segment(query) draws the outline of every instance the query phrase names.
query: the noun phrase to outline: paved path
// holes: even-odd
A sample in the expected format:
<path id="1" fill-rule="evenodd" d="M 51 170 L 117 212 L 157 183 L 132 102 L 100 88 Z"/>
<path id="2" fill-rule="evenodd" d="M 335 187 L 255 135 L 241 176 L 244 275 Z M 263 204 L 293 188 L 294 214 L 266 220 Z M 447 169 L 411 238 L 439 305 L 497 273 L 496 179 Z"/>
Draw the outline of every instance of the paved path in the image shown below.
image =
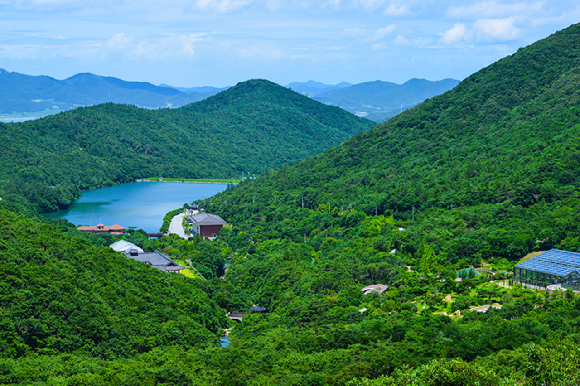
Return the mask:
<path id="1" fill-rule="evenodd" d="M 176 234 L 180 237 L 186 239 L 188 238 L 184 231 L 182 224 L 183 219 L 185 214 L 181 213 L 173 217 L 170 223 L 168 234 Z"/>

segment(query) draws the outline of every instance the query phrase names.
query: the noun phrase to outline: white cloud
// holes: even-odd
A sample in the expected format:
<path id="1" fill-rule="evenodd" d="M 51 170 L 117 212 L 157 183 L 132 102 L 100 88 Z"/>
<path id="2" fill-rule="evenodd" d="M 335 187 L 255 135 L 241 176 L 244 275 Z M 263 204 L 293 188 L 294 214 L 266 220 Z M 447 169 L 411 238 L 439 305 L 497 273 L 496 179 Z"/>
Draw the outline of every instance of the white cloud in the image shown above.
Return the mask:
<path id="1" fill-rule="evenodd" d="M 427 37 L 428 38 L 420 38 L 420 37 L 412 39 L 408 39 L 401 35 L 399 35 L 393 40 L 393 44 L 397 45 L 418 46 L 424 46 L 430 44 L 432 41 L 432 39 Z"/>
<path id="2" fill-rule="evenodd" d="M 373 12 L 382 6 L 386 1 L 384 0 L 358 0 L 358 5 L 367 11 Z"/>
<path id="3" fill-rule="evenodd" d="M 365 31 L 365 29 L 363 28 L 345 28 L 342 33 L 343 36 L 350 37 L 358 37 L 364 35 Z"/>
<path id="4" fill-rule="evenodd" d="M 258 57 L 261 59 L 270 60 L 281 59 L 287 56 L 280 50 L 273 47 L 269 45 L 263 45 L 257 44 L 250 47 L 243 49 L 239 51 L 239 56 L 246 59 L 252 59 Z"/>
<path id="5" fill-rule="evenodd" d="M 386 45 L 382 43 L 378 43 L 373 45 L 372 45 L 371 49 L 374 51 L 382 50 L 382 49 L 386 48 Z"/>
<path id="6" fill-rule="evenodd" d="M 461 18 L 471 17 L 474 18 L 489 18 L 516 15 L 528 15 L 532 13 L 536 13 L 541 12 L 546 2 L 544 1 L 540 1 L 532 3 L 526 2 L 522 2 L 510 4 L 505 4 L 501 2 L 493 1 L 488 1 L 468 5 L 456 6 L 450 7 L 447 11 L 447 15 L 452 17 Z"/>
<path id="7" fill-rule="evenodd" d="M 509 40 L 513 40 L 519 37 L 521 30 L 514 26 L 514 17 L 503 19 L 480 19 L 475 22 L 474 27 L 475 38 L 478 40 L 497 40 L 502 41 Z"/>
<path id="8" fill-rule="evenodd" d="M 14 8 L 18 9 L 33 10 L 31 9 L 46 10 L 64 9 L 79 8 L 83 8 L 83 3 L 76 0 L 15 0 L 11 2 L 11 3 Z"/>
<path id="9" fill-rule="evenodd" d="M 196 0 L 192 5 L 192 10 L 197 10 L 203 12 L 215 12 L 221 14 L 225 14 L 235 12 L 249 5 L 253 4 L 256 0 Z"/>
<path id="10" fill-rule="evenodd" d="M 114 51 L 114 55 L 128 59 L 146 59 L 169 58 L 192 58 L 195 54 L 195 44 L 201 41 L 203 34 L 175 35 L 168 35 L 155 39 L 136 41 L 133 36 L 128 36 L 123 33 L 118 33 L 108 40 L 104 48 L 111 53 Z M 123 51 L 125 55 L 119 56 L 119 51 Z M 106 54 L 105 50 L 102 54 Z"/>
<path id="11" fill-rule="evenodd" d="M 459 42 L 465 39 L 468 31 L 465 24 L 460 23 L 456 23 L 454 27 L 444 32 L 441 38 L 441 42 L 445 44 L 454 44 Z"/>
<path id="12" fill-rule="evenodd" d="M 383 13 L 384 15 L 393 16 L 400 16 L 408 14 L 412 13 L 411 12 L 407 6 L 403 4 L 401 4 L 397 2 L 392 2 L 388 7 Z"/>
<path id="13" fill-rule="evenodd" d="M 127 36 L 123 33 L 118 33 L 108 40 L 107 44 L 110 49 L 118 50 L 126 48 L 128 44 L 134 41 L 134 37 L 132 36 Z"/>
<path id="14" fill-rule="evenodd" d="M 465 24 L 461 23 L 457 23 L 450 29 L 441 34 L 440 42 L 446 44 L 456 44 L 462 42 L 497 42 L 514 40 L 520 37 L 522 30 L 514 26 L 515 18 L 512 17 L 503 19 L 480 19 L 475 22 L 472 29 L 467 28 Z"/>
<path id="15" fill-rule="evenodd" d="M 374 39 L 377 40 L 381 39 L 390 34 L 397 28 L 397 26 L 393 24 L 392 24 L 377 30 L 374 36 Z"/>

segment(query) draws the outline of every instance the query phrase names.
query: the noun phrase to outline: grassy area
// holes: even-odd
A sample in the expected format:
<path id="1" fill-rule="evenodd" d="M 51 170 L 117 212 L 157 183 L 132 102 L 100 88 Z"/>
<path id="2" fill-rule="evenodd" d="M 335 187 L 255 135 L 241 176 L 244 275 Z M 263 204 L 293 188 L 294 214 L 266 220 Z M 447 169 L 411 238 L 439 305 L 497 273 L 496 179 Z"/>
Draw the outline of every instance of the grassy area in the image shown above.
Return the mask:
<path id="1" fill-rule="evenodd" d="M 195 279 L 200 279 L 200 276 L 188 266 L 186 266 L 186 268 L 180 271 L 180 273 L 187 277 Z"/>
<path id="2" fill-rule="evenodd" d="M 547 251 L 537 251 L 539 252 L 534 252 L 530 253 L 522 258 L 516 265 L 524 262 L 545 252 Z"/>
<path id="3" fill-rule="evenodd" d="M 173 182 L 196 183 L 204 183 L 227 184 L 237 184 L 241 181 L 237 179 L 199 179 L 177 178 L 163 178 L 162 182 Z M 137 181 L 152 181 L 156 182 L 161 180 L 157 177 L 152 177 L 150 178 L 146 178 Z"/>

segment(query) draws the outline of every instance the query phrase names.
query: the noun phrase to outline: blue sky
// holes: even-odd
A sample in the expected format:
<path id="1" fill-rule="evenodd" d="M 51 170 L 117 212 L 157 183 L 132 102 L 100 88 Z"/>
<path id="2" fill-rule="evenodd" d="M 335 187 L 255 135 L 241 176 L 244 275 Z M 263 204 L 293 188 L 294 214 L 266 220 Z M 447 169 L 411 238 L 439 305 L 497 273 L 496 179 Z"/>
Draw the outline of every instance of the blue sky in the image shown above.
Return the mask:
<path id="1" fill-rule="evenodd" d="M 400 83 L 414 77 L 435 80 L 446 78 L 461 79 L 522 47 L 580 21 L 580 2 L 571 0 L 473 1 L 399 0 L 155 0 L 116 0 L 88 1 L 66 0 L 0 0 L 0 67 L 6 70 L 35 75 L 48 75 L 61 80 L 82 71 L 129 80 L 188 87 L 208 85 L 225 86 L 253 78 L 265 78 L 284 85 L 293 81 L 315 80 L 331 84 L 345 81 L 356 83 L 380 79 Z"/>

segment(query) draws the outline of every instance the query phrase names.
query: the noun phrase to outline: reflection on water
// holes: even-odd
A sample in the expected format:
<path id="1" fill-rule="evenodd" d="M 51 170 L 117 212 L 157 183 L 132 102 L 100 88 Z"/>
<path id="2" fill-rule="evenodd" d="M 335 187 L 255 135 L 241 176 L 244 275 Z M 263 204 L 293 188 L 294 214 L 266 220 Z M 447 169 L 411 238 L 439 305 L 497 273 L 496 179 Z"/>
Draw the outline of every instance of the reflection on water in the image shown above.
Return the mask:
<path id="1" fill-rule="evenodd" d="M 77 225 L 85 225 L 94 226 L 100 223 L 110 226 L 116 223 L 126 228 L 132 226 L 150 233 L 158 232 L 163 222 L 163 218 L 167 212 L 182 207 L 184 203 L 190 203 L 194 200 L 207 198 L 226 189 L 227 184 L 209 184 L 162 182 L 136 182 L 110 187 L 84 191 L 81 198 L 73 203 L 70 209 L 44 214 L 45 217 L 56 219 L 64 218 Z"/>

